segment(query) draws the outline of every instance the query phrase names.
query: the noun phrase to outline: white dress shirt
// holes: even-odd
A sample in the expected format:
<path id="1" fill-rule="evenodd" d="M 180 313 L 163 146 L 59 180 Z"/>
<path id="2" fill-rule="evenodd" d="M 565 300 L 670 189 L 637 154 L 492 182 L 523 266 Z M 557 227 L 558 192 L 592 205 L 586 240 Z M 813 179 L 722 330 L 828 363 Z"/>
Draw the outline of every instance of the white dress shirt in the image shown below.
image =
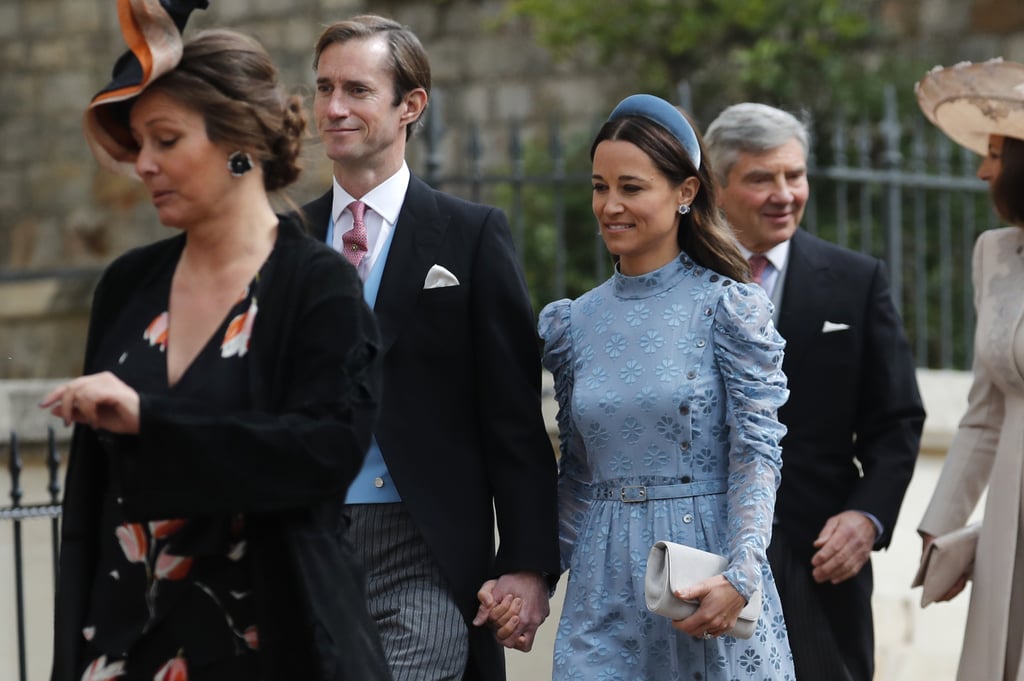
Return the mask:
<path id="1" fill-rule="evenodd" d="M 367 252 L 357 269 L 364 282 L 372 269 L 397 222 L 410 181 L 410 171 L 405 161 L 394 175 L 372 189 L 359 199 L 368 207 L 363 220 L 367 234 Z M 334 226 L 332 247 L 343 253 L 343 234 L 353 228 L 353 217 L 348 208 L 349 204 L 356 199 L 340 186 L 335 177 L 333 181 L 333 195 L 332 216 Z"/>

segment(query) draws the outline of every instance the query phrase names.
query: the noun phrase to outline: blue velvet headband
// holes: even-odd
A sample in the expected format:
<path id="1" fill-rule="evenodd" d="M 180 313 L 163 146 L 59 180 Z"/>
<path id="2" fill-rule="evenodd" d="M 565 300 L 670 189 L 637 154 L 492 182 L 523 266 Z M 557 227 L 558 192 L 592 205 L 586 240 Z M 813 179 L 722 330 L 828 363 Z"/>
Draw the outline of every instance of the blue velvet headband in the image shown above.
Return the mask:
<path id="1" fill-rule="evenodd" d="M 700 147 L 695 132 L 687 120 L 673 105 L 658 97 L 647 94 L 634 94 L 624 99 L 616 106 L 608 117 L 608 121 L 631 115 L 643 117 L 661 126 L 671 133 L 681 144 L 696 168 L 700 169 L 701 161 Z"/>

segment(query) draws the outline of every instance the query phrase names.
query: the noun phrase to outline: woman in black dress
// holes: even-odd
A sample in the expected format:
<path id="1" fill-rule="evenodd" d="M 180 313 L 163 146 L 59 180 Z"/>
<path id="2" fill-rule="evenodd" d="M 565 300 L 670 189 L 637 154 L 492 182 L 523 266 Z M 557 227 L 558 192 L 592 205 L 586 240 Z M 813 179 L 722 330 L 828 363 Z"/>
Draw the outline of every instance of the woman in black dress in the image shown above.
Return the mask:
<path id="1" fill-rule="evenodd" d="M 185 45 L 180 61 L 158 74 L 166 45 L 152 44 L 153 31 L 139 30 L 151 53 L 125 55 L 153 68 L 126 89 L 123 80 L 96 97 L 86 119 L 87 138 L 101 164 L 135 173 L 149 191 L 162 223 L 181 231 L 177 236 L 130 252 L 109 265 L 95 293 L 83 374 L 45 396 L 41 405 L 75 426 L 69 462 L 55 622 L 54 681 L 116 679 L 174 681 L 213 679 L 389 679 L 374 626 L 366 614 L 362 576 L 342 535 L 341 504 L 369 443 L 378 397 L 377 330 L 354 269 L 339 255 L 308 237 L 294 220 L 274 213 L 267 194 L 294 181 L 305 118 L 299 97 L 282 94 L 269 56 L 255 40 L 231 31 L 203 31 Z M 145 3 L 181 28 L 175 2 Z M 134 17 L 143 30 L 151 15 Z"/>

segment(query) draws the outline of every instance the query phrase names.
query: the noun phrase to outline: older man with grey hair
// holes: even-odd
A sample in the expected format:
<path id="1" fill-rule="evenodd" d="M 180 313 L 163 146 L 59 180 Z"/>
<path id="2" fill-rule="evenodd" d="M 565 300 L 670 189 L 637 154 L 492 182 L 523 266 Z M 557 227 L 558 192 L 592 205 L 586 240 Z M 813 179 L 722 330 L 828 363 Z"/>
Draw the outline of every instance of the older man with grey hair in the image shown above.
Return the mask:
<path id="1" fill-rule="evenodd" d="M 718 202 L 750 263 L 755 280 L 764 287 L 775 305 L 775 325 L 788 342 L 783 367 L 792 396 L 778 415 L 789 431 L 783 440 L 783 467 L 769 558 L 781 597 L 797 674 L 801 681 L 871 681 L 874 669 L 874 641 L 871 602 L 873 584 L 870 553 L 888 546 L 917 455 L 925 413 L 917 387 L 913 357 L 892 298 L 885 265 L 880 260 L 827 242 L 799 228 L 809 193 L 807 173 L 809 134 L 805 125 L 790 113 L 755 102 L 729 106 L 709 125 L 705 137 L 710 163 L 721 185 Z"/>

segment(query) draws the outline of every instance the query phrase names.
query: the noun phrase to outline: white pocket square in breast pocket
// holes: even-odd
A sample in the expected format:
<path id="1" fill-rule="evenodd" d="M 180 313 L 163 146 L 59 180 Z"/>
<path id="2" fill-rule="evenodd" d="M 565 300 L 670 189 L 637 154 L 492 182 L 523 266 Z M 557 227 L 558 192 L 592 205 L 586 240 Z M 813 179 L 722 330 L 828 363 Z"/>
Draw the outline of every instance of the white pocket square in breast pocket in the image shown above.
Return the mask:
<path id="1" fill-rule="evenodd" d="M 427 289 L 456 286 L 460 284 L 456 276 L 445 267 L 435 264 L 430 268 L 425 279 L 423 288 Z"/>
<path id="2" fill-rule="evenodd" d="M 821 330 L 821 333 L 827 333 L 847 330 L 850 328 L 849 324 L 843 323 L 837 323 L 829 321 L 825 321 Z"/>

